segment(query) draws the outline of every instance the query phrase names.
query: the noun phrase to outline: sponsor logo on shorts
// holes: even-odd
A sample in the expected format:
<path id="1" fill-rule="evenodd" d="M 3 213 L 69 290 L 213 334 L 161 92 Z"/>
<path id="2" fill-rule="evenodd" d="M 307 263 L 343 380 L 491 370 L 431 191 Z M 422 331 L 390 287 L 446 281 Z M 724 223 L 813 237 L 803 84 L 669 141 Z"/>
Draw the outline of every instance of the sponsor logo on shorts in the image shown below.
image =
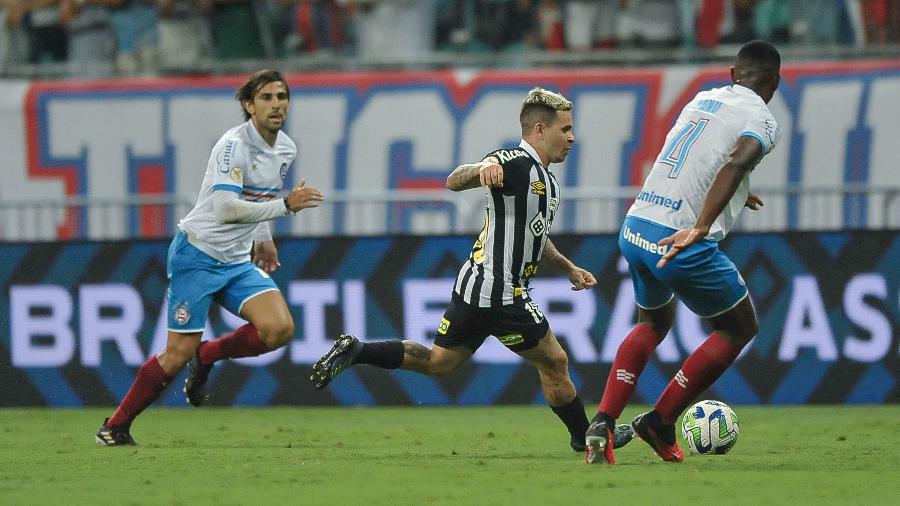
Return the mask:
<path id="1" fill-rule="evenodd" d="M 450 323 L 450 321 L 445 318 L 442 318 L 437 330 L 438 333 L 442 335 L 446 335 L 449 329 Z"/>
<path id="2" fill-rule="evenodd" d="M 510 334 L 512 335 L 498 336 L 500 343 L 507 347 L 516 345 L 524 342 L 524 337 L 520 334 Z"/>
<path id="3" fill-rule="evenodd" d="M 177 305 L 174 310 L 174 320 L 177 324 L 182 325 L 186 324 L 190 318 L 190 312 L 186 303 L 182 302 Z"/>
<path id="4" fill-rule="evenodd" d="M 623 238 L 628 242 L 651 253 L 657 254 L 661 256 L 666 254 L 668 250 L 668 245 L 661 246 L 641 236 L 641 234 L 633 232 L 629 227 L 625 226 L 622 230 Z"/>

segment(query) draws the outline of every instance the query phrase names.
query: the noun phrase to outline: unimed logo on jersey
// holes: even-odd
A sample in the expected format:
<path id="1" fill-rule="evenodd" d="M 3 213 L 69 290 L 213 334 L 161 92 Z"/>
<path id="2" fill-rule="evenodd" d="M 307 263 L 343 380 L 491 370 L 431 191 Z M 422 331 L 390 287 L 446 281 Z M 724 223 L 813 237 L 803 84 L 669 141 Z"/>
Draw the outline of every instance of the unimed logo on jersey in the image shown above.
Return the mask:
<path id="1" fill-rule="evenodd" d="M 563 164 L 552 165 L 564 186 L 588 189 L 638 186 L 665 142 L 665 135 L 683 106 L 699 91 L 729 83 L 727 65 L 718 69 L 711 67 L 662 67 L 638 71 L 579 69 L 544 72 L 484 72 L 462 76 L 455 72 L 345 73 L 337 84 L 329 74 L 291 74 L 292 104 L 284 129 L 297 143 L 300 156 L 284 182 L 289 185 L 303 179 L 326 192 L 357 192 L 444 190 L 447 174 L 458 164 L 476 162 L 492 151 L 501 162 L 530 155 L 516 147 L 522 135 L 516 119 L 522 99 L 537 80 L 562 92 L 576 104 L 575 127 L 579 141 Z M 214 144 L 224 132 L 240 123 L 240 107 L 231 97 L 244 76 L 114 82 L 0 83 L 0 96 L 6 97 L 0 120 L 13 133 L 0 141 L 4 159 L 4 194 L 39 204 L 72 196 L 95 199 L 164 194 L 188 206 L 195 200 Z M 900 145 L 890 133 L 900 128 L 900 59 L 884 61 L 783 66 L 781 86 L 768 107 L 785 131 L 778 145 L 753 173 L 754 183 L 772 186 L 809 185 L 838 191 L 850 183 L 883 188 L 897 185 L 895 161 L 900 158 Z M 302 219 L 279 223 L 275 231 L 295 235 L 441 234 L 476 231 L 481 224 L 464 219 L 466 208 L 427 202 L 349 202 L 323 206 Z M 110 205 L 97 213 L 74 207 L 58 213 L 22 210 L 35 215 L 0 225 L 0 239 L 114 238 L 171 236 L 182 209 Z M 742 222 L 762 221 L 770 229 L 900 227 L 900 215 L 880 197 L 836 194 L 824 216 L 814 197 L 786 195 L 762 212 L 742 217 Z M 628 201 L 612 201 L 608 212 L 598 212 L 596 199 L 573 199 L 556 226 L 559 232 L 617 232 Z M 235 144 L 226 143 L 220 151 L 217 167 L 225 174 L 235 162 Z"/>

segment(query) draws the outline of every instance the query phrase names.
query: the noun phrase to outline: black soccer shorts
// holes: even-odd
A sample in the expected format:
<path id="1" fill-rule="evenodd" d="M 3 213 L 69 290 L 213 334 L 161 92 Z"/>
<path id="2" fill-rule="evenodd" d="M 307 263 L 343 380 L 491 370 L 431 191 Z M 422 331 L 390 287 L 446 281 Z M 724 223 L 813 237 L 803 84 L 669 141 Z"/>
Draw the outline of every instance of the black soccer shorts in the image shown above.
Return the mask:
<path id="1" fill-rule="evenodd" d="M 504 306 L 483 308 L 466 303 L 455 291 L 438 328 L 435 345 L 445 348 L 451 348 L 461 346 L 468 348 L 474 353 L 484 342 L 488 336 L 493 335 L 505 346 L 513 352 L 521 352 L 534 348 L 549 330 L 549 324 L 537 305 L 533 300 L 517 298 L 513 304 Z"/>

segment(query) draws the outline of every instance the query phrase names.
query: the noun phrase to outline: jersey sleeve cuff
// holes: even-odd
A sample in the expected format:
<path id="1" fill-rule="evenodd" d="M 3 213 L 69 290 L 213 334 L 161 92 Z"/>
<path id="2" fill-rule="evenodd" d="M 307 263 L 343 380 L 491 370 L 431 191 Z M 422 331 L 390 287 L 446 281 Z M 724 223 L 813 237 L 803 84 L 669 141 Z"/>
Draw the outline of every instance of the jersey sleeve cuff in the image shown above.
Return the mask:
<path id="1" fill-rule="evenodd" d="M 217 184 L 212 186 L 212 190 L 215 191 L 223 190 L 226 191 L 231 191 L 236 193 L 240 193 L 243 189 L 240 187 L 235 185 L 223 184 Z"/>
<path id="2" fill-rule="evenodd" d="M 741 132 L 740 136 L 743 137 L 745 136 L 753 138 L 760 142 L 762 149 L 762 153 L 767 154 L 770 148 L 769 144 L 765 141 L 761 135 L 755 132 L 748 130 L 745 131 Z"/>

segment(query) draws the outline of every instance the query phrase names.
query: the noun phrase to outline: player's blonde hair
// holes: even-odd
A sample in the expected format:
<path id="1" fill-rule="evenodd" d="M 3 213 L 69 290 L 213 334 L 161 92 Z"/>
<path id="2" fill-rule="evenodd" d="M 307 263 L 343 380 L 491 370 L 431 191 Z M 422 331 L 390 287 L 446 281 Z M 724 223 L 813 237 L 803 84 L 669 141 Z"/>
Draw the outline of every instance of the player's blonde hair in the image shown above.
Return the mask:
<path id="1" fill-rule="evenodd" d="M 573 107 L 573 103 L 562 95 L 558 93 L 539 87 L 535 87 L 529 91 L 522 103 L 520 114 L 520 124 L 522 128 L 523 136 L 534 127 L 535 124 L 540 123 L 551 125 L 555 120 L 557 111 L 571 111 Z"/>

